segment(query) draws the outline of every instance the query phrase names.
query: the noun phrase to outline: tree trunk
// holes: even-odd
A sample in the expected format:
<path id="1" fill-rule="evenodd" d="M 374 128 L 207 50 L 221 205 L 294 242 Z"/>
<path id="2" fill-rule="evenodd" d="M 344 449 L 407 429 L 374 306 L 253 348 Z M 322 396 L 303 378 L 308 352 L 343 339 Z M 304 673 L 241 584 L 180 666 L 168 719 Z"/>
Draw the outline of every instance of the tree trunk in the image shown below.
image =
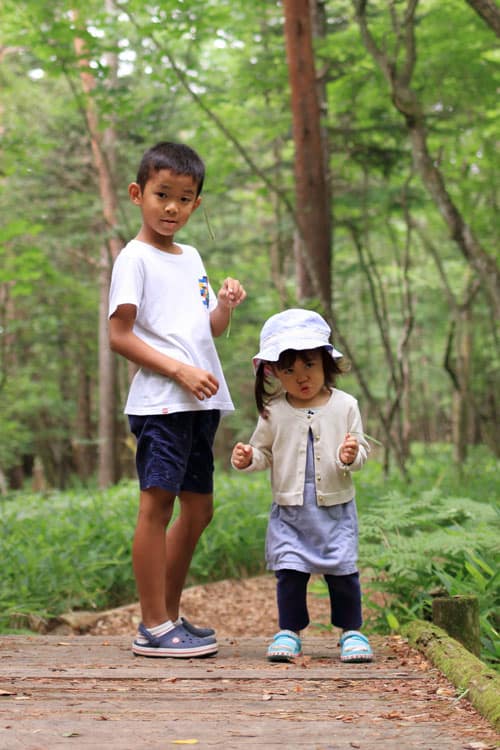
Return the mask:
<path id="1" fill-rule="evenodd" d="M 324 156 L 312 39 L 311 9 L 309 0 L 284 0 L 285 34 L 291 96 L 295 160 L 296 218 L 303 245 L 303 255 L 307 265 L 307 272 L 317 297 L 325 312 L 331 311 L 331 218 Z"/>
<path id="2" fill-rule="evenodd" d="M 73 452 L 76 469 L 79 478 L 86 482 L 93 473 L 94 467 L 94 449 L 92 438 L 91 403 L 91 386 L 90 379 L 87 372 L 82 367 L 78 373 L 78 392 L 75 437 L 73 444 Z"/>
<path id="3" fill-rule="evenodd" d="M 105 129 L 104 134 L 100 132 L 97 109 L 91 95 L 95 85 L 95 80 L 89 72 L 84 58 L 85 48 L 82 39 L 75 39 L 75 48 L 80 60 L 81 69 L 80 76 L 84 92 L 87 96 L 86 117 L 94 162 L 97 172 L 102 204 L 104 227 L 109 239 L 101 245 L 99 284 L 100 297 L 99 316 L 99 414 L 98 437 L 98 485 L 102 488 L 114 483 L 119 477 L 116 446 L 116 358 L 110 350 L 108 340 L 108 298 L 110 277 L 112 264 L 123 244 L 116 234 L 118 201 L 113 178 L 113 170 L 115 159 L 115 134 L 112 126 Z M 107 54 L 107 62 L 111 72 L 110 77 L 112 81 L 116 74 L 117 62 L 115 55 Z M 112 0 L 106 0 L 105 5 L 108 12 L 112 9 Z"/>
<path id="4" fill-rule="evenodd" d="M 457 361 L 455 370 L 458 386 L 453 393 L 452 429 L 454 450 L 454 459 L 458 466 L 462 466 L 467 457 L 469 438 L 469 419 L 471 398 L 470 387 L 470 380 L 472 349 L 471 321 L 472 317 L 470 306 L 467 306 L 460 311 L 457 329 Z"/>
<path id="5" fill-rule="evenodd" d="M 432 620 L 434 624 L 446 631 L 449 635 L 457 640 L 476 656 L 480 656 L 480 635 L 479 606 L 477 596 L 465 596 L 439 597 L 434 599 L 432 603 Z"/>

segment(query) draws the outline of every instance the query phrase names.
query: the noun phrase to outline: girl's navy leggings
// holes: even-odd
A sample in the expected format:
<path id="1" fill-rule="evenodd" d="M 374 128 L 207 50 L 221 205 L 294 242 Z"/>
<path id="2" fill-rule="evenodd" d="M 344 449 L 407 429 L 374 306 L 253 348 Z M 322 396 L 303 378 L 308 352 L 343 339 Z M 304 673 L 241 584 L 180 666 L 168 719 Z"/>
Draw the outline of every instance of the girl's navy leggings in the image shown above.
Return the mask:
<path id="1" fill-rule="evenodd" d="M 307 605 L 307 585 L 311 574 L 298 571 L 286 569 L 276 571 L 277 585 L 277 600 L 279 616 L 279 627 L 297 632 L 306 628 L 310 621 Z M 360 628 L 362 623 L 361 592 L 358 572 L 352 574 L 339 576 L 329 575 L 323 575 L 329 590 L 331 613 L 331 623 L 336 627 L 346 630 L 356 630 Z"/>

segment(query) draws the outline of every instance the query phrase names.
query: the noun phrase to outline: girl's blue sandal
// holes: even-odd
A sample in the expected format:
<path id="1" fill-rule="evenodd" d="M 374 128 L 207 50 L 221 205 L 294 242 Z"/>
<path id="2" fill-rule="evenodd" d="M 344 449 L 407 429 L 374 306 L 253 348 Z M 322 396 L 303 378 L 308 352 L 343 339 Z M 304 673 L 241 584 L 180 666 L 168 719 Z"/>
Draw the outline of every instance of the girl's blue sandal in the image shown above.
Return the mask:
<path id="1" fill-rule="evenodd" d="M 268 660 L 274 662 L 286 662 L 293 661 L 294 658 L 301 656 L 302 652 L 301 640 L 293 631 L 287 630 L 280 630 L 274 637 L 268 648 L 267 655 Z"/>
<path id="2" fill-rule="evenodd" d="M 363 634 L 357 631 L 347 631 L 342 634 L 340 641 L 341 653 L 340 658 L 342 662 L 349 663 L 370 662 L 373 658 L 373 653 L 368 640 Z"/>

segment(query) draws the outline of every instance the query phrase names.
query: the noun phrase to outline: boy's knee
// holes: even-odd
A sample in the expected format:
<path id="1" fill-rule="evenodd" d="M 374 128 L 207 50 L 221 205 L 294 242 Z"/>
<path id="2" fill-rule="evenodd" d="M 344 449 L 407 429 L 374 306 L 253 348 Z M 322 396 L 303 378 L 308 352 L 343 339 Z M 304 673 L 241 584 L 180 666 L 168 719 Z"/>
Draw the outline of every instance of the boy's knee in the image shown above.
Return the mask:
<path id="1" fill-rule="evenodd" d="M 140 494 L 139 511 L 139 515 L 150 520 L 160 520 L 168 524 L 172 515 L 175 498 L 174 494 L 166 492 L 160 488 L 154 487 L 146 490 L 142 490 Z"/>
<path id="2" fill-rule="evenodd" d="M 196 520 L 200 527 L 202 531 L 210 524 L 212 520 L 214 515 L 214 511 L 213 504 L 212 503 L 202 506 L 199 510 L 197 514 Z"/>
<path id="3" fill-rule="evenodd" d="M 181 514 L 191 527 L 197 527 L 201 532 L 209 525 L 213 518 L 214 514 L 213 499 L 211 495 L 194 495 L 190 493 L 181 494 Z"/>

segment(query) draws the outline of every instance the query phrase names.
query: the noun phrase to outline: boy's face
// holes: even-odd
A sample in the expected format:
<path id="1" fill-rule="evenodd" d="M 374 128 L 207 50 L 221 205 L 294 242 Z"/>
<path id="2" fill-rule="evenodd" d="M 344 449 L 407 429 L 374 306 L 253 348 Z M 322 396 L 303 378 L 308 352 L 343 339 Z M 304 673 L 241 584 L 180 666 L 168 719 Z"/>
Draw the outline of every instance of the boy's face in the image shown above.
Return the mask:
<path id="1" fill-rule="evenodd" d="M 174 235 L 185 225 L 193 212 L 201 204 L 201 197 L 197 196 L 197 184 L 191 176 L 177 174 L 169 170 L 152 171 L 143 191 L 137 183 L 129 184 L 129 194 L 132 202 L 141 207 L 143 223 L 138 239 L 160 247 L 167 247 L 172 244 Z"/>

